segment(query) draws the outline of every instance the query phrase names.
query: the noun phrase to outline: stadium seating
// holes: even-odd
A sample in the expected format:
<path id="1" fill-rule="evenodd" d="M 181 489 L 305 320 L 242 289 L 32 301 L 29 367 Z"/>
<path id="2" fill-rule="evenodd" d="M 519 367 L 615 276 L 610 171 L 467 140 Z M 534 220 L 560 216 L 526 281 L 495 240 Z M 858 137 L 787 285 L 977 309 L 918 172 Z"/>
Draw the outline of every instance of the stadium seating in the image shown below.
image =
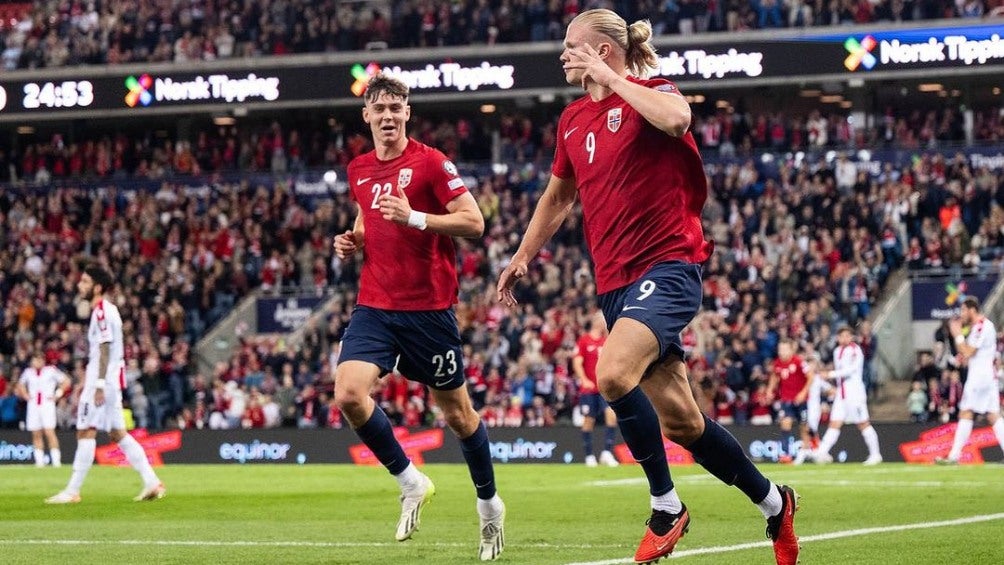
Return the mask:
<path id="1" fill-rule="evenodd" d="M 720 0 L 640 1 L 518 0 L 502 2 L 494 0 L 383 0 L 368 2 L 229 0 L 185 0 L 178 2 L 79 0 L 71 2 L 19 2 L 1 9 L 5 24 L 0 29 L 0 62 L 5 70 L 89 64 L 208 61 L 238 57 L 370 49 L 505 43 L 561 39 L 568 22 L 580 11 L 596 7 L 612 7 L 629 20 L 649 18 L 657 34 L 685 34 L 707 32 L 735 32 L 753 29 L 818 26 L 955 18 L 978 18 L 998 7 L 995 0 L 946 1 L 942 0 L 898 0 L 825 2 L 821 0 Z"/>
<path id="2" fill-rule="evenodd" d="M 248 340 L 229 363 L 211 375 L 195 375 L 190 346 L 240 298 L 259 286 L 273 292 L 291 286 L 353 288 L 357 266 L 332 259 L 330 235 L 348 228 L 348 197 L 336 194 L 321 207 L 295 194 L 278 174 L 274 186 L 219 185 L 207 194 L 189 194 L 181 189 L 201 177 L 193 171 L 164 182 L 153 192 L 113 188 L 90 173 L 62 178 L 63 188 L 45 191 L 7 185 L 0 193 L 4 229 L 0 260 L 11 267 L 0 274 L 0 306 L 3 310 L 4 376 L 13 377 L 35 347 L 47 350 L 51 359 L 79 374 L 86 351 L 73 289 L 82 253 L 92 250 L 115 271 L 123 285 L 116 297 L 125 315 L 130 382 L 150 425 L 208 426 L 215 411 L 217 425 L 240 425 L 246 418 L 229 410 L 235 395 L 276 399 L 287 372 L 293 377 L 294 399 L 312 386 L 292 417 L 253 421 L 321 426 L 342 424 L 329 409 L 332 349 L 347 321 L 352 305 L 342 301 L 321 326 L 309 329 L 305 347 L 293 352 L 274 340 Z M 752 159 L 708 160 L 711 193 L 704 224 L 719 249 L 705 269 L 705 309 L 685 336 L 696 378 L 707 392 L 710 412 L 738 419 L 749 416 L 779 338 L 790 336 L 812 345 L 826 361 L 836 324 L 864 319 L 890 271 L 905 262 L 915 267 L 999 268 L 1001 263 L 1004 187 L 1000 172 L 972 168 L 967 161 L 925 155 L 911 166 L 839 183 L 841 159 L 784 163 L 769 172 Z M 535 264 L 517 296 L 525 306 L 519 314 L 505 313 L 491 298 L 495 275 L 516 246 L 547 167 L 532 160 L 503 169 L 476 171 L 472 188 L 488 221 L 482 245 L 459 244 L 461 300 L 456 310 L 469 351 L 467 363 L 479 406 L 490 423 L 549 422 L 568 417 L 576 392 L 568 371 L 569 349 L 593 305 L 593 288 L 576 212 Z M 377 393 L 395 421 L 437 423 L 437 413 L 419 389 L 389 382 Z M 536 155 L 546 144 L 544 135 L 505 136 L 515 153 Z M 450 131 L 441 127 L 418 127 L 416 131 Z M 807 213 L 808 203 L 825 213 Z"/>

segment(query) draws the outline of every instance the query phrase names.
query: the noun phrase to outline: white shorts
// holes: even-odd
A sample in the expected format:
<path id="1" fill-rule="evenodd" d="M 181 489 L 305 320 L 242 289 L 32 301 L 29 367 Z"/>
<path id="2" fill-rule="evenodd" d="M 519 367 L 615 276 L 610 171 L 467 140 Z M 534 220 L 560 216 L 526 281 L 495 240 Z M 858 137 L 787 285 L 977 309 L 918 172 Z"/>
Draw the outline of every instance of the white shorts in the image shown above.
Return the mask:
<path id="1" fill-rule="evenodd" d="M 95 405 L 92 397 L 86 398 L 82 395 L 78 406 L 76 426 L 77 430 L 94 429 L 107 432 L 114 429 L 121 430 L 126 430 L 121 394 L 112 394 L 106 393 L 104 404 L 100 407 Z"/>
<path id="2" fill-rule="evenodd" d="M 55 429 L 56 425 L 56 415 L 55 404 L 52 402 L 45 402 L 40 405 L 33 403 L 29 403 L 27 408 L 26 427 L 27 431 L 33 431 Z"/>
<path id="3" fill-rule="evenodd" d="M 869 416 L 867 402 L 863 400 L 859 401 L 848 399 L 842 399 L 837 397 L 834 402 L 830 414 L 830 421 L 855 424 L 869 421 Z"/>
<path id="4" fill-rule="evenodd" d="M 966 410 L 981 414 L 996 414 L 1000 412 L 1000 393 L 995 381 L 991 381 L 986 383 L 967 383 L 964 389 L 963 394 L 958 406 L 960 410 Z"/>

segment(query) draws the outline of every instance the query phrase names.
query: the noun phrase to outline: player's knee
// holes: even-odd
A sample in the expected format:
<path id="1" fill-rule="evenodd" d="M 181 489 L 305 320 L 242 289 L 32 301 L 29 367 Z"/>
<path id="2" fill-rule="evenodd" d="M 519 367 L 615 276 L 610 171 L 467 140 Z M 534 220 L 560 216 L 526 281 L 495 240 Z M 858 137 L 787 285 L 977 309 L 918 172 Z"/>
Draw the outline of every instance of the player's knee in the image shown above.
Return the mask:
<path id="1" fill-rule="evenodd" d="M 350 413 L 357 412 L 365 406 L 365 401 L 368 396 L 368 392 L 356 387 L 350 387 L 345 386 L 341 387 L 336 387 L 335 394 L 335 399 L 337 407 L 344 413 Z"/>
<path id="2" fill-rule="evenodd" d="M 631 391 L 638 383 L 638 379 L 631 379 L 633 369 L 632 364 L 616 358 L 605 360 L 602 356 L 597 367 L 597 385 L 600 393 L 607 401 L 616 400 Z"/>
<path id="3" fill-rule="evenodd" d="M 443 413 L 446 424 L 454 433 L 457 437 L 464 438 L 475 432 L 480 422 L 480 418 L 472 407 L 456 406 L 457 407 L 444 408 Z"/>

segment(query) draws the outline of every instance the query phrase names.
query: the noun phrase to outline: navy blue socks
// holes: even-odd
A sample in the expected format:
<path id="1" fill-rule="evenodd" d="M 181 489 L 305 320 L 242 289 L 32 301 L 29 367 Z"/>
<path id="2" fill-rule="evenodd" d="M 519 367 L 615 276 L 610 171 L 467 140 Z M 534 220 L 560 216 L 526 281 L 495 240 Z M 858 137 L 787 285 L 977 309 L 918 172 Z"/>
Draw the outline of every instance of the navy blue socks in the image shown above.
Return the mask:
<path id="1" fill-rule="evenodd" d="M 392 475 L 398 475 L 407 468 L 410 462 L 393 433 L 393 428 L 390 421 L 380 407 L 376 406 L 369 420 L 362 426 L 355 430 L 358 436 Z"/>
<path id="2" fill-rule="evenodd" d="M 490 446 L 487 430 L 482 421 L 473 434 L 460 440 L 460 445 L 479 499 L 488 500 L 495 496 L 496 490 L 493 467 L 491 459 Z"/>
<path id="3" fill-rule="evenodd" d="M 734 485 L 750 498 L 751 502 L 758 503 L 764 500 L 770 492 L 771 484 L 760 472 L 746 455 L 741 446 L 731 433 L 705 415 L 705 430 L 701 437 L 685 448 L 693 454 L 695 460 L 713 475 L 728 485 Z"/>
<path id="4" fill-rule="evenodd" d="M 634 458 L 642 467 L 648 479 L 651 496 L 662 496 L 674 488 L 665 454 L 660 424 L 656 413 L 650 401 L 639 387 L 636 387 L 620 398 L 610 401 L 609 404 L 616 414 L 622 435 Z"/>

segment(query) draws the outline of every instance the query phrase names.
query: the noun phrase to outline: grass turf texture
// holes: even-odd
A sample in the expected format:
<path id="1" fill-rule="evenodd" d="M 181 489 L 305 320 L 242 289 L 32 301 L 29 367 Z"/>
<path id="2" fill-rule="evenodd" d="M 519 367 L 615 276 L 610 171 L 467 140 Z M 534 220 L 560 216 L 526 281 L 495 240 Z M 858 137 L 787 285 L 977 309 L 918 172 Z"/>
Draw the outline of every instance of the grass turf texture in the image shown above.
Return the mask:
<path id="1" fill-rule="evenodd" d="M 397 484 L 380 468 L 335 465 L 277 466 L 174 466 L 157 469 L 169 490 L 165 500 L 137 504 L 130 500 L 140 489 L 139 477 L 129 468 L 93 467 L 85 485 L 82 504 L 47 507 L 41 500 L 64 487 L 71 468 L 0 467 L 1 500 L 0 563 L 52 563 L 227 563 L 448 564 L 477 562 L 478 525 L 472 484 L 463 465 L 428 465 L 422 468 L 437 484 L 437 495 L 423 512 L 421 528 L 410 541 L 398 543 L 392 540 L 399 511 Z M 496 470 L 500 491 L 507 504 L 506 546 L 500 564 L 629 563 L 649 512 L 647 491 L 638 466 L 588 469 L 582 466 L 542 465 L 499 465 Z M 1004 467 L 997 465 L 950 468 L 888 464 L 870 468 L 848 464 L 824 466 L 762 466 L 770 478 L 793 485 L 803 497 L 795 526 L 802 537 L 866 528 L 935 522 L 1004 512 Z M 983 522 L 804 541 L 801 563 L 907 564 L 998 563 L 1004 561 L 1004 513 Z M 699 564 L 771 564 L 774 560 L 769 546 L 722 552 L 724 546 L 764 541 L 764 519 L 737 489 L 722 486 L 698 466 L 673 469 L 680 496 L 692 511 L 693 525 L 676 549 L 676 562 Z"/>

